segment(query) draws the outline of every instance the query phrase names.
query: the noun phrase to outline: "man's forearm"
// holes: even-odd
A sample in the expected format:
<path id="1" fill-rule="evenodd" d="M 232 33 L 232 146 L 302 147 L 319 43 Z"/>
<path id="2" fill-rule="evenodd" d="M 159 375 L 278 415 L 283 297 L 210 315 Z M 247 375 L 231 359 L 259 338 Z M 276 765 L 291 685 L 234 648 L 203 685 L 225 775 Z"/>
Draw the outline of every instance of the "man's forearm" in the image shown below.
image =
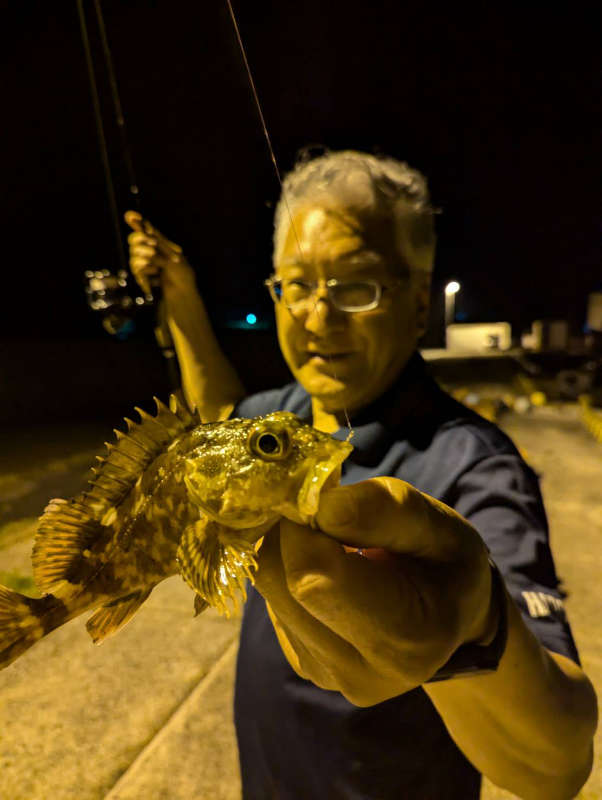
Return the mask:
<path id="1" fill-rule="evenodd" d="M 496 673 L 427 684 L 424 688 L 440 714 L 453 738 L 470 761 L 493 782 L 528 800 L 566 800 L 575 796 L 589 775 L 592 761 L 592 740 L 596 725 L 596 698 L 591 684 L 580 668 L 568 659 L 546 651 L 526 627 L 513 601 L 508 597 L 508 640 L 505 652 Z"/>
<path id="2" fill-rule="evenodd" d="M 221 349 L 212 328 L 202 300 L 198 295 L 192 295 L 186 302 L 185 309 L 180 302 L 176 316 L 168 312 L 168 321 L 177 354 L 181 372 L 184 395 L 190 407 L 196 407 L 205 422 L 227 419 L 235 404 L 244 396 L 244 388 L 236 372 Z"/>

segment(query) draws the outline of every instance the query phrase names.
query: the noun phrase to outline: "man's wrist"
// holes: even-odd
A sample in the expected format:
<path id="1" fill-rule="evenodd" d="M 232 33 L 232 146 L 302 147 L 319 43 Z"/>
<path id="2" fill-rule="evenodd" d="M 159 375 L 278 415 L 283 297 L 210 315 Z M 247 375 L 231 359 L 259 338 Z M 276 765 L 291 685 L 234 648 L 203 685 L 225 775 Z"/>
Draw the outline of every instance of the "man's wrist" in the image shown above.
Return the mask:
<path id="1" fill-rule="evenodd" d="M 506 596 L 503 580 L 496 565 L 490 559 L 491 579 L 491 590 L 490 613 L 488 617 L 487 634 L 478 642 L 470 642 L 459 647 L 442 667 L 426 682 L 430 683 L 457 677 L 463 677 L 496 671 L 504 652 L 507 640 L 508 628 Z"/>
<path id="2" fill-rule="evenodd" d="M 490 599 L 487 613 L 483 628 L 483 632 L 472 640 L 465 643 L 480 646 L 489 646 L 494 639 L 500 627 L 500 619 L 503 609 L 504 604 L 503 599 L 495 584 L 496 581 L 499 577 L 499 573 L 495 564 L 489 559 L 488 559 L 491 583 L 489 595 Z"/>

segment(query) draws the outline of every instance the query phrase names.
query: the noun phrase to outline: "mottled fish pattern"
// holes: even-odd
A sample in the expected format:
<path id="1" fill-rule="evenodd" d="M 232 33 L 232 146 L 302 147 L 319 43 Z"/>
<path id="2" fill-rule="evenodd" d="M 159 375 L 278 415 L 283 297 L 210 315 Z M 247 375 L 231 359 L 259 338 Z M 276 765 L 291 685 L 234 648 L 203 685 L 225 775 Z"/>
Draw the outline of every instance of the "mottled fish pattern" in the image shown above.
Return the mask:
<path id="1" fill-rule="evenodd" d="M 171 395 L 169 408 L 156 399 L 156 417 L 137 408 L 141 423 L 126 419 L 128 433 L 115 431 L 117 442 L 107 445 L 108 455 L 101 457 L 89 490 L 70 500 L 52 499 L 41 516 L 32 551 L 33 576 L 43 596 L 35 599 L 0 586 L 0 668 L 5 667 L 52 630 L 88 610 L 96 609 L 85 625 L 94 642 L 98 643 L 129 621 L 161 580 L 178 573 L 194 591 L 194 607 L 197 614 L 210 604 L 228 616 L 238 605 L 238 596 L 245 596 L 245 580 L 253 577 L 256 550 L 263 536 L 283 516 L 307 524 L 317 511 L 321 488 L 338 483 L 341 464 L 353 447 L 307 425 L 290 412 L 278 412 L 252 419 L 232 419 L 217 423 L 202 423 Z"/>

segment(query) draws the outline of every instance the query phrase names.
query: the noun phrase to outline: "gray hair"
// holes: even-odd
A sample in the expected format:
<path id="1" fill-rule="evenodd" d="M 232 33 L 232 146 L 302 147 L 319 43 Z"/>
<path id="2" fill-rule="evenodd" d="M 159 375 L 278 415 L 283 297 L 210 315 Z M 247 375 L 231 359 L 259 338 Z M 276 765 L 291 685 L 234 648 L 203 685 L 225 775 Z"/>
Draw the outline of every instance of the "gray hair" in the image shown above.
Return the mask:
<path id="1" fill-rule="evenodd" d="M 335 152 L 329 151 L 311 160 L 301 159 L 283 181 L 282 192 L 275 211 L 274 224 L 274 254 L 279 254 L 290 223 L 290 214 L 301 205 L 326 202 L 336 199 L 343 202 L 345 206 L 367 216 L 390 221 L 392 225 L 395 247 L 410 268 L 428 273 L 432 271 L 436 238 L 433 215 L 437 212 L 431 205 L 426 179 L 420 172 L 393 158 L 347 150 Z"/>

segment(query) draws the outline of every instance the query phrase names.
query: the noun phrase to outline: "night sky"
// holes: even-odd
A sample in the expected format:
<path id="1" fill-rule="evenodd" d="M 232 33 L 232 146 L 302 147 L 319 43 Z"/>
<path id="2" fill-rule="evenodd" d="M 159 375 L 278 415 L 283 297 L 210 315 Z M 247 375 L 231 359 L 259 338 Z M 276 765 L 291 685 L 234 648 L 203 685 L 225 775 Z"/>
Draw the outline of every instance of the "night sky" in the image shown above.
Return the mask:
<path id="1" fill-rule="evenodd" d="M 583 11 L 585 4 L 409 4 L 379 0 L 305 0 L 301 3 L 238 0 L 234 5 L 279 165 L 283 171 L 290 169 L 299 148 L 311 143 L 383 151 L 407 161 L 428 174 L 434 203 L 444 211 L 438 218 L 439 248 L 434 281 L 439 315 L 442 286 L 453 277 L 463 284 L 456 309 L 466 321 L 510 320 L 519 334 L 534 318 L 569 317 L 576 333 L 583 327 L 587 292 L 600 287 L 600 132 L 601 128 L 599 34 L 594 12 Z M 103 9 L 145 215 L 182 246 L 199 273 L 199 283 L 219 327 L 231 306 L 270 311 L 262 281 L 270 272 L 272 208 L 278 187 L 224 0 L 104 0 Z M 0 333 L 5 338 L 91 337 L 104 335 L 84 301 L 82 274 L 86 268 L 119 268 L 99 152 L 75 0 L 51 4 L 22 0 L 3 12 L 2 136 L 4 288 Z M 86 7 L 120 212 L 131 205 L 92 3 Z"/>

